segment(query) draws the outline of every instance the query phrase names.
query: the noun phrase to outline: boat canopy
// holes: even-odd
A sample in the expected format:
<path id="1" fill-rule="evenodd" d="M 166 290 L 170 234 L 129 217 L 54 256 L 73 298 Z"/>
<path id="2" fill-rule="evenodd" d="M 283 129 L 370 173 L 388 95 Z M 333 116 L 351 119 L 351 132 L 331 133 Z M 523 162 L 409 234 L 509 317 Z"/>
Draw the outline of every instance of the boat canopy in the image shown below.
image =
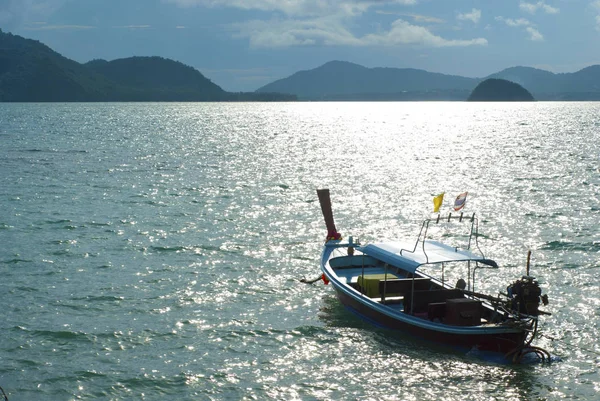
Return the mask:
<path id="1" fill-rule="evenodd" d="M 385 242 L 370 244 L 366 246 L 356 248 L 363 253 L 369 255 L 390 265 L 398 267 L 413 273 L 422 265 L 427 264 L 440 264 L 446 262 L 473 261 L 485 264 L 494 268 L 498 267 L 495 261 L 487 259 L 468 250 L 463 250 L 443 244 L 441 242 L 430 240 L 423 242 L 419 242 L 415 249 L 415 242 Z"/>

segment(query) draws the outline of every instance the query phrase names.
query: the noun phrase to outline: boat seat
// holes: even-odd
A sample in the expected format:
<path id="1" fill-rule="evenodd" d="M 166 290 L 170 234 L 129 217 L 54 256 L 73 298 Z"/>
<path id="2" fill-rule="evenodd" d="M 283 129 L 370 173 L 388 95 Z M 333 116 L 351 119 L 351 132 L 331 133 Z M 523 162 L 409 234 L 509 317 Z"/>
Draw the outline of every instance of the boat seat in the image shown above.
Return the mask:
<path id="1" fill-rule="evenodd" d="M 446 313 L 444 321 L 445 324 L 460 326 L 475 326 L 481 324 L 481 317 L 482 305 L 481 301 L 465 298 L 459 298 L 457 299 L 448 299 L 447 302 Z"/>
<path id="2" fill-rule="evenodd" d="M 386 280 L 379 280 L 379 292 L 381 295 L 381 303 L 390 303 L 395 301 L 389 298 L 407 297 L 412 292 L 413 288 L 413 278 L 394 278 Z M 414 278 L 414 290 L 428 290 L 431 286 L 431 279 L 424 277 Z"/>
<path id="3" fill-rule="evenodd" d="M 358 276 L 357 283 L 357 288 L 364 294 L 371 298 L 380 297 L 379 284 L 381 280 L 388 280 L 397 279 L 396 275 L 390 272 L 390 273 L 367 274 Z"/>
<path id="4" fill-rule="evenodd" d="M 436 321 L 440 322 L 443 321 L 446 315 L 446 302 L 434 302 L 428 304 L 428 319 L 432 321 Z"/>
<path id="5" fill-rule="evenodd" d="M 428 305 L 432 303 L 440 303 L 450 299 L 464 298 L 464 295 L 462 291 L 458 289 L 437 289 L 435 290 L 416 290 L 410 295 L 405 296 L 404 305 L 404 309 L 406 313 L 410 313 L 412 309 L 413 313 L 428 313 Z"/>

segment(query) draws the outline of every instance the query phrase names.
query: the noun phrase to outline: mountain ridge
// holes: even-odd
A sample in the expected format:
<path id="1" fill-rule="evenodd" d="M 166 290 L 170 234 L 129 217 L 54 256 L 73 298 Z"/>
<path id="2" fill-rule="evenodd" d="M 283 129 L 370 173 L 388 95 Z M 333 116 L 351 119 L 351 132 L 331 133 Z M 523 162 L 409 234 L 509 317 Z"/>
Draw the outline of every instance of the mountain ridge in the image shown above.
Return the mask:
<path id="1" fill-rule="evenodd" d="M 482 78 L 472 78 L 432 72 L 411 68 L 376 67 L 370 68 L 349 62 L 336 60 L 324 64 L 311 70 L 300 71 L 259 88 L 256 92 L 271 91 L 294 94 L 301 100 L 380 100 L 384 98 L 388 100 L 466 100 L 473 89 L 480 83 L 487 79 L 502 79 L 519 84 L 539 100 L 600 100 L 600 65 L 592 65 L 572 73 L 556 73 L 531 67 L 518 66 L 507 68 Z"/>
<path id="2" fill-rule="evenodd" d="M 66 58 L 41 42 L 4 32 L 0 28 L 0 101 L 41 101 L 271 101 L 308 100 L 440 100 L 465 101 L 477 85 L 486 79 L 504 79 L 520 85 L 538 100 L 600 100 L 600 65 L 592 65 L 571 73 L 555 73 L 531 67 L 518 66 L 507 68 L 483 78 L 472 78 L 411 68 L 378 67 L 370 68 L 347 61 L 334 60 L 312 69 L 299 71 L 289 76 L 264 85 L 253 92 L 237 93 L 225 91 L 197 70 L 180 62 L 156 56 L 132 57 L 109 61 L 98 59 L 82 64 Z"/>
<path id="3" fill-rule="evenodd" d="M 263 101 L 276 100 L 281 101 L 296 100 L 296 96 L 270 93 L 238 93 L 226 92 L 195 69 L 182 63 L 159 57 L 133 57 L 109 61 L 103 60 L 93 60 L 84 64 L 66 58 L 41 42 L 4 32 L 0 28 L 0 101 L 9 102 L 136 101 Z"/>

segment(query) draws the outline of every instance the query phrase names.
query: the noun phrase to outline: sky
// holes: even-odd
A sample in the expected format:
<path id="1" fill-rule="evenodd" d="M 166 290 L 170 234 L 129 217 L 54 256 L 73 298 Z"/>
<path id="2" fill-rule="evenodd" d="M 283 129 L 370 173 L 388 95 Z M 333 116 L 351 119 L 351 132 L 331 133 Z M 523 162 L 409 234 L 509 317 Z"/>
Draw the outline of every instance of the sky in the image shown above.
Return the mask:
<path id="1" fill-rule="evenodd" d="M 506 68 L 517 66 L 529 66 L 557 73 L 574 72 L 591 65 L 600 64 L 600 0 L 276 0 L 0 0 L 0 29 L 26 38 L 38 40 L 66 57 L 82 63 L 95 59 L 111 60 L 134 56 L 159 56 L 179 61 L 196 69 L 227 91 L 250 91 L 299 71 L 312 69 L 333 60 L 349 61 L 368 67 L 414 68 L 447 74 L 482 78 Z"/>

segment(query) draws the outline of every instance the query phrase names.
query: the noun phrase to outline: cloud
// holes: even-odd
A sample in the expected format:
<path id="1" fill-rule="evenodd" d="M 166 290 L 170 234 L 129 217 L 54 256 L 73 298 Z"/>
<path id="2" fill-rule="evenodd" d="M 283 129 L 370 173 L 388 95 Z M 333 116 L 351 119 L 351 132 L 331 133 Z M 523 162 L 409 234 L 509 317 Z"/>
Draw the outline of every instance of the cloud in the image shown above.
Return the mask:
<path id="1" fill-rule="evenodd" d="M 417 0 L 163 0 L 163 2 L 175 4 L 182 7 L 204 6 L 205 7 L 221 7 L 236 8 L 246 10 L 255 10 L 269 12 L 279 12 L 289 16 L 325 16 L 334 14 L 352 16 L 360 15 L 369 9 L 376 6 L 395 5 L 413 5 L 417 3 Z"/>
<path id="2" fill-rule="evenodd" d="M 141 29 L 147 29 L 152 27 L 149 25 L 126 25 L 124 26 L 115 26 L 115 28 L 124 28 L 132 30 Z"/>
<path id="3" fill-rule="evenodd" d="M 468 40 L 448 40 L 434 34 L 424 27 L 411 24 L 403 20 L 399 19 L 392 23 L 391 30 L 385 33 L 371 34 L 365 36 L 361 42 L 365 45 L 382 45 L 386 46 L 401 45 L 420 45 L 428 47 L 461 47 L 477 45 L 487 45 L 487 40 L 483 38 L 472 39 Z"/>
<path id="4" fill-rule="evenodd" d="M 257 48 L 323 45 L 328 46 L 368 46 L 372 45 L 385 46 L 414 45 L 429 47 L 440 47 L 486 45 L 488 40 L 481 38 L 460 40 L 454 39 L 447 39 L 432 33 L 428 28 L 399 19 L 393 22 L 388 30 L 380 30 L 360 36 L 355 35 L 350 29 L 354 19 L 372 10 L 377 14 L 410 16 L 417 23 L 443 23 L 441 19 L 412 14 L 393 13 L 389 11 L 389 6 L 396 5 L 408 6 L 417 4 L 417 0 L 162 0 L 183 7 L 199 6 L 210 7 L 225 7 L 268 12 L 272 15 L 269 20 L 254 20 L 231 24 L 229 28 L 235 37 L 248 39 L 251 46 Z M 474 21 L 480 19 L 480 11 L 474 9 L 470 14 L 465 14 L 465 18 Z"/>
<path id="5" fill-rule="evenodd" d="M 435 17 L 428 16 L 424 15 L 408 13 L 394 12 L 378 10 L 374 13 L 382 15 L 393 15 L 403 17 L 408 17 L 412 18 L 415 22 L 428 23 L 443 23 L 446 22 L 442 19 Z"/>
<path id="6" fill-rule="evenodd" d="M 526 31 L 530 34 L 530 40 L 535 41 L 543 41 L 544 39 L 543 35 L 536 29 L 532 27 L 528 26 L 530 27 L 526 27 Z"/>
<path id="7" fill-rule="evenodd" d="M 525 27 L 525 31 L 529 34 L 529 40 L 534 41 L 543 41 L 544 37 L 537 29 L 533 23 L 528 20 L 524 18 L 515 19 L 505 18 L 500 16 L 495 18 L 498 22 L 504 22 L 507 26 L 512 27 Z"/>
<path id="8" fill-rule="evenodd" d="M 0 0 L 0 25 L 5 29 L 11 30 L 33 21 L 45 21 L 57 10 L 63 6 L 69 0 Z"/>
<path id="9" fill-rule="evenodd" d="M 457 15 L 457 19 L 460 20 L 466 21 L 467 20 L 471 21 L 476 24 L 478 23 L 481 17 L 481 10 L 480 10 L 473 8 L 471 12 L 469 13 L 462 13 Z"/>
<path id="10" fill-rule="evenodd" d="M 303 20 L 276 20 L 266 21 L 256 20 L 243 23 L 229 25 L 236 32 L 233 36 L 240 37 L 248 37 L 251 47 L 257 48 L 302 46 L 318 44 L 329 45 L 350 45 L 355 46 L 360 45 L 360 41 L 353 36 L 339 21 L 326 18 L 321 19 Z"/>
<path id="11" fill-rule="evenodd" d="M 594 0 L 596 1 L 592 1 L 590 4 L 596 11 L 597 15 L 595 16 L 596 26 L 596 30 L 600 31 L 600 0 Z"/>
<path id="12" fill-rule="evenodd" d="M 360 37 L 354 36 L 341 22 L 331 18 L 325 18 L 301 21 L 289 20 L 256 21 L 240 24 L 235 24 L 234 29 L 238 30 L 238 37 L 248 37 L 252 47 L 281 47 L 315 45 L 337 46 L 341 45 L 348 46 L 386 46 L 415 45 L 427 47 L 461 47 L 479 45 L 487 45 L 487 39 L 481 38 L 462 40 L 449 40 L 433 34 L 424 27 L 411 24 L 401 19 L 394 21 L 388 31 L 373 33 Z"/>
<path id="13" fill-rule="evenodd" d="M 499 17 L 494 18 L 498 21 L 503 22 L 507 25 L 513 27 L 527 26 L 531 26 L 532 25 L 530 21 L 524 18 L 514 19 Z"/>
<path id="14" fill-rule="evenodd" d="M 559 13 L 559 9 L 546 4 L 544 1 L 539 1 L 536 3 L 532 3 L 522 2 L 518 5 L 520 9 L 531 14 L 535 14 L 539 8 L 547 14 L 555 14 Z"/>
<path id="15" fill-rule="evenodd" d="M 38 23 L 32 23 L 32 25 L 27 26 L 22 29 L 31 31 L 46 30 L 81 30 L 94 29 L 94 26 L 82 25 L 48 25 L 44 23 Z"/>
<path id="16" fill-rule="evenodd" d="M 444 20 L 439 18 L 428 16 L 420 15 L 416 15 L 412 14 L 414 15 L 408 15 L 411 16 L 416 22 L 429 23 L 442 23 L 445 21 Z"/>

